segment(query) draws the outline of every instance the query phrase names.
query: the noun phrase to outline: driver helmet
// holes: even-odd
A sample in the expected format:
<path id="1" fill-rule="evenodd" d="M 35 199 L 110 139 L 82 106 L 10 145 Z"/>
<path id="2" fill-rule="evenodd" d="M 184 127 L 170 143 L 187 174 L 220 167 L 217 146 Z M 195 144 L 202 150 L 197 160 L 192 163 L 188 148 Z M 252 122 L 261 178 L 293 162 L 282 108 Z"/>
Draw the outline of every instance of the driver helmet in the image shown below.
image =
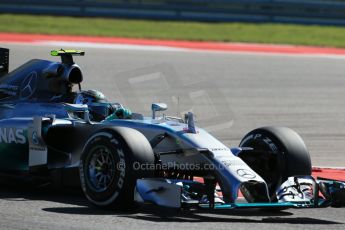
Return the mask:
<path id="1" fill-rule="evenodd" d="M 89 90 L 81 91 L 77 96 L 75 102 L 77 104 L 87 104 L 89 109 L 90 115 L 91 120 L 96 121 L 101 121 L 114 112 L 114 108 L 113 107 L 107 100 L 105 96 L 102 92 L 95 90 L 91 89 L 93 90 Z"/>

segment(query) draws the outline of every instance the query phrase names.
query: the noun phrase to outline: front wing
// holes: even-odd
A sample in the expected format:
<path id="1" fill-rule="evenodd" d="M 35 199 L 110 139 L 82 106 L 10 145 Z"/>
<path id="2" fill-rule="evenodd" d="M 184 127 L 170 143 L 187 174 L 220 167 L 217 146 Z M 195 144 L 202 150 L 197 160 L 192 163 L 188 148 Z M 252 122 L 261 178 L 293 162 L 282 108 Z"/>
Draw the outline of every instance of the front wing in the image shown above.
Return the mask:
<path id="1" fill-rule="evenodd" d="M 251 208 L 274 209 L 299 208 L 320 208 L 332 206 L 341 207 L 345 207 L 345 182 L 321 178 L 316 180 L 310 176 L 297 176 L 295 177 L 290 177 L 287 181 L 283 183 L 277 191 L 277 196 L 278 202 L 254 203 L 248 203 L 242 198 L 238 199 L 233 203 L 225 203 L 222 199 L 221 194 L 216 190 L 213 197 L 214 202 L 209 202 L 210 197 L 205 192 L 202 188 L 202 183 L 194 181 L 161 179 L 154 178 L 150 179 L 141 179 L 137 180 L 135 196 L 135 201 L 143 203 L 147 202 L 161 206 L 173 208 L 188 208 L 211 209 L 246 209 Z"/>

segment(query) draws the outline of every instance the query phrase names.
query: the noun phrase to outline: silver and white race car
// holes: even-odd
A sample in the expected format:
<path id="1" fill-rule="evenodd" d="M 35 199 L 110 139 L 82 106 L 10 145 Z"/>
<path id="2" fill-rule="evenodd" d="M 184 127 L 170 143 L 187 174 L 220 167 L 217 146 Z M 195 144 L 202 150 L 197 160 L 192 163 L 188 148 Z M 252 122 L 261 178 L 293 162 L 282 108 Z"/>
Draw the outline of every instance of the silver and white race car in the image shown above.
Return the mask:
<path id="1" fill-rule="evenodd" d="M 8 74 L 9 49 L 1 48 L 0 53 L 0 172 L 5 178 L 9 175 L 32 179 L 57 186 L 81 188 L 89 201 L 98 206 L 108 208 L 129 208 L 136 202 L 147 202 L 171 208 L 203 208 L 212 209 L 255 208 L 276 208 L 321 207 L 344 204 L 344 182 L 324 179 L 316 181 L 311 175 L 311 160 L 307 149 L 301 137 L 291 129 L 283 127 L 264 127 L 253 130 L 245 136 L 238 147 L 229 148 L 203 129 L 195 126 L 193 113 L 189 112 L 182 118 L 163 115 L 159 117 L 158 112 L 166 110 L 167 106 L 162 103 L 152 103 L 152 113 L 148 116 L 131 112 L 120 104 L 108 102 L 102 93 L 95 90 L 82 90 L 80 85 L 83 79 L 82 70 L 73 62 L 73 55 L 84 55 L 83 51 L 69 50 L 55 50 L 50 53 L 54 56 L 61 56 L 61 62 L 33 59 Z M 78 91 L 73 91 L 73 85 L 79 86 Z"/>

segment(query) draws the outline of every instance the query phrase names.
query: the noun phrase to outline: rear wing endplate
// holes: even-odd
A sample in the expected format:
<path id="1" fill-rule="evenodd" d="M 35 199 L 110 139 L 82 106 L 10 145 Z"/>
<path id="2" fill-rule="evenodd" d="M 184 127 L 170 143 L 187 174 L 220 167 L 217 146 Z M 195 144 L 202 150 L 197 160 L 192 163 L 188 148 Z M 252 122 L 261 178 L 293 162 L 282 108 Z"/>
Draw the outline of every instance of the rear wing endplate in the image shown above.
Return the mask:
<path id="1" fill-rule="evenodd" d="M 9 70 L 9 49 L 4 48 L 0 48 L 0 77 L 1 77 L 7 74 Z"/>

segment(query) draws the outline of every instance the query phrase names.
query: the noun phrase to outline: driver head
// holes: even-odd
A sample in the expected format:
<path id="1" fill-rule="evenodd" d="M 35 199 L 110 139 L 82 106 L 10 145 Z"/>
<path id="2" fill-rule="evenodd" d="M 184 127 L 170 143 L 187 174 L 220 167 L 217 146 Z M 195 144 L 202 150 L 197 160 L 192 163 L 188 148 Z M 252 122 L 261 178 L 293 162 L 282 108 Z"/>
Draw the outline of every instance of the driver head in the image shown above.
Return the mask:
<path id="1" fill-rule="evenodd" d="M 114 112 L 114 109 L 112 105 L 107 100 L 105 96 L 102 92 L 95 90 L 84 90 L 86 91 L 81 91 L 77 96 L 75 102 L 77 104 L 87 104 L 88 106 L 91 117 L 91 120 L 96 121 L 101 121 Z"/>

